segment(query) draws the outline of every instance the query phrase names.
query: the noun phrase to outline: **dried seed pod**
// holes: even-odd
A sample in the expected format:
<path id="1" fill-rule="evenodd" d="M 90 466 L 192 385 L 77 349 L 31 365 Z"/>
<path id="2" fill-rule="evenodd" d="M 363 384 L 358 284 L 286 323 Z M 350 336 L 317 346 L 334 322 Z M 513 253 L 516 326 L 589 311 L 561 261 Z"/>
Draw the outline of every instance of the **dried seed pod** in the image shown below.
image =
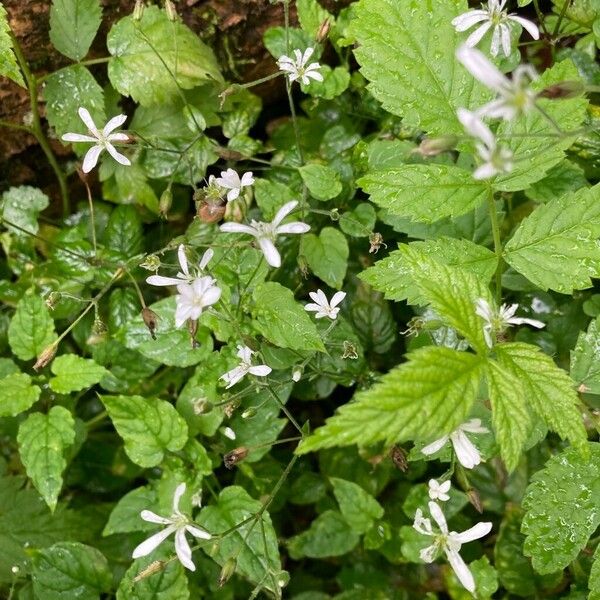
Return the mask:
<path id="1" fill-rule="evenodd" d="M 213 223 L 221 221 L 225 214 L 227 202 L 222 199 L 217 202 L 206 200 L 201 201 L 198 205 L 197 210 L 197 215 L 200 220 L 205 223 Z"/>
<path id="2" fill-rule="evenodd" d="M 155 332 L 158 325 L 158 321 L 159 317 L 155 312 L 148 308 L 144 307 L 141 312 L 142 318 L 147 328 L 149 329 L 152 339 L 156 340 Z"/>
<path id="3" fill-rule="evenodd" d="M 37 371 L 42 368 L 46 366 L 53 359 L 56 354 L 58 345 L 56 341 L 45 348 L 40 354 L 37 358 L 36 362 L 33 367 L 35 371 Z"/>
<path id="4" fill-rule="evenodd" d="M 585 87 L 583 83 L 578 81 L 572 80 L 574 81 L 566 81 L 557 83 L 546 88 L 539 92 L 538 97 L 554 100 L 557 99 L 567 99 L 580 96 L 585 91 Z"/>
<path id="5" fill-rule="evenodd" d="M 219 576 L 218 582 L 218 586 L 221 587 L 229 580 L 234 573 L 237 565 L 237 561 L 234 557 L 230 557 L 223 566 Z"/>
<path id="6" fill-rule="evenodd" d="M 409 467 L 407 459 L 407 455 L 405 450 L 399 446 L 394 446 L 390 451 L 390 457 L 396 468 L 403 472 L 407 471 Z"/>
<path id="7" fill-rule="evenodd" d="M 452 135 L 448 135 L 435 138 L 424 138 L 418 147 L 411 152 L 417 153 L 424 157 L 432 157 L 453 149 L 456 145 L 458 138 Z"/>
<path id="8" fill-rule="evenodd" d="M 247 447 L 242 446 L 235 449 L 224 455 L 224 464 L 227 469 L 231 469 L 237 464 L 245 459 L 248 455 L 249 451 Z"/>

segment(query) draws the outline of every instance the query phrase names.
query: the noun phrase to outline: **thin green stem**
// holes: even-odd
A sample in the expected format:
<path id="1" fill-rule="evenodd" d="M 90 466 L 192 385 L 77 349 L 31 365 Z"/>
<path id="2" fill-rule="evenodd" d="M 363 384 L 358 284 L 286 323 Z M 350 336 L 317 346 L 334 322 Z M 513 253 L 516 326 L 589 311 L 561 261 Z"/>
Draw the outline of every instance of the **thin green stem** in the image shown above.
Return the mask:
<path id="1" fill-rule="evenodd" d="M 0 120 L 0 127 L 10 128 L 32 134 L 32 132 L 30 128 L 24 125 L 22 125 L 3 120 Z"/>
<path id="2" fill-rule="evenodd" d="M 549 33 L 546 27 L 545 21 L 545 17 L 541 10 L 540 11 L 538 0 L 533 0 L 534 7 L 543 32 L 548 37 Z"/>
<path id="3" fill-rule="evenodd" d="M 553 38 L 557 35 L 560 30 L 560 27 L 565 16 L 568 8 L 571 3 L 571 0 L 565 0 L 565 1 L 562 8 L 558 18 L 553 32 L 552 35 Z"/>
<path id="4" fill-rule="evenodd" d="M 497 260 L 497 266 L 495 276 L 496 300 L 499 306 L 502 300 L 502 282 L 503 260 L 503 249 L 501 239 L 500 229 L 494 197 L 494 193 L 491 187 L 489 188 L 488 205 L 494 244 L 494 250 Z"/>

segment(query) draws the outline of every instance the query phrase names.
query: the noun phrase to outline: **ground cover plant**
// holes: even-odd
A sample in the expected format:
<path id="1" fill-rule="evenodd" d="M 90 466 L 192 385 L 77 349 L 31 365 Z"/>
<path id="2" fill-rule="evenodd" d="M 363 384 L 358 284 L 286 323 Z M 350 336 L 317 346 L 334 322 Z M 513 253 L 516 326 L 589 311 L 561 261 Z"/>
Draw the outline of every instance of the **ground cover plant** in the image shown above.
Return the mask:
<path id="1" fill-rule="evenodd" d="M 465 0 L 272 1 L 280 20 L 263 34 L 269 73 L 254 80 L 238 80 L 200 31 L 192 30 L 181 16 L 185 3 L 137 1 L 108 25 L 101 0 L 52 0 L 48 21 L 49 41 L 65 60 L 56 71 L 37 70 L 14 31 L 14 19 L 0 3 L 0 74 L 30 96 L 26 119 L 0 121 L 5 136 L 36 138 L 40 175 L 21 185 L 4 181 L 0 204 L 2 254 L 0 276 L 0 596 L 14 600 L 244 598 L 337 599 L 600 598 L 600 295 L 595 288 L 600 272 L 600 117 L 597 106 L 600 5 L 593 0 L 494 0 L 470 7 Z"/>

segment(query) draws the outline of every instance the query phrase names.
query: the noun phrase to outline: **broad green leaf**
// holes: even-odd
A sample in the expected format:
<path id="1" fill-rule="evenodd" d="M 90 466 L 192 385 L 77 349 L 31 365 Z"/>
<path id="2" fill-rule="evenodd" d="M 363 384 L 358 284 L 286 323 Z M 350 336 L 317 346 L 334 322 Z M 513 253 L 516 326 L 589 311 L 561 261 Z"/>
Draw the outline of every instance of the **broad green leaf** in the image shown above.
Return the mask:
<path id="1" fill-rule="evenodd" d="M 482 360 L 476 355 L 440 347 L 430 346 L 407 354 L 409 361 L 394 368 L 370 388 L 356 393 L 353 401 L 339 408 L 337 413 L 299 445 L 297 452 L 301 454 L 323 448 L 355 444 L 366 446 L 382 441 L 388 445 L 416 438 L 434 439 L 450 432 L 466 420 L 477 395 L 483 366 Z"/>
<path id="2" fill-rule="evenodd" d="M 29 360 L 36 357 L 47 347 L 56 340 L 56 335 L 53 321 L 43 300 L 37 293 L 28 293 L 20 299 L 15 313 L 11 320 L 8 331 L 9 344 L 14 354 L 22 360 Z"/>
<path id="3" fill-rule="evenodd" d="M 274 576 L 267 573 L 277 574 L 282 571 L 276 534 L 267 511 L 263 511 L 256 521 L 251 520 L 240 527 L 235 528 L 230 534 L 222 538 L 217 547 L 203 546 L 203 548 L 218 564 L 223 565 L 230 557 L 237 557 L 236 572 L 242 575 L 255 584 L 260 583 L 267 589 L 273 591 L 277 589 L 277 583 Z M 216 504 L 204 507 L 201 512 L 198 522 L 212 534 L 217 535 L 233 528 L 253 515 L 257 515 L 263 507 L 262 502 L 255 500 L 240 486 L 228 486 L 221 491 Z"/>
<path id="4" fill-rule="evenodd" d="M 579 399 L 574 388 L 574 383 L 564 371 L 557 367 L 553 360 L 541 351 L 538 347 L 522 343 L 497 344 L 494 349 L 497 361 L 505 369 L 513 374 L 520 382 L 530 407 L 546 424 L 551 429 L 580 448 L 584 447 L 587 437 L 578 406 Z"/>
<path id="5" fill-rule="evenodd" d="M 112 163 L 103 163 L 102 167 L 109 164 L 111 169 L 114 169 L 114 176 L 104 182 L 103 189 L 104 198 L 119 204 L 131 204 L 135 203 L 144 206 L 154 213 L 158 214 L 159 201 L 154 190 L 148 181 L 145 171 L 139 164 L 135 163 L 130 166 L 124 166 L 116 164 L 111 158 Z M 167 174 L 163 173 L 149 173 L 149 175 L 156 175 L 157 178 L 172 174 L 172 170 L 169 166 Z M 147 167 L 146 171 L 150 171 Z"/>
<path id="6" fill-rule="evenodd" d="M 278 26 L 274 27 L 269 27 L 265 32 L 263 36 L 263 41 L 264 45 L 269 52 L 275 59 L 279 59 L 283 55 L 289 55 L 293 56 L 293 49 L 299 49 L 303 52 L 309 47 L 315 47 L 315 52 L 311 58 L 314 61 L 318 60 L 319 47 L 314 45 L 314 38 L 307 32 L 301 29 L 292 27 L 288 28 Z"/>
<path id="7" fill-rule="evenodd" d="M 356 36 L 358 43 L 355 53 L 363 75 L 370 81 L 369 89 L 388 111 L 403 118 L 403 124 L 409 127 L 417 127 L 433 135 L 464 133 L 456 115 L 457 107 L 474 108 L 482 105 L 490 96 L 466 70 L 457 65 L 455 55 L 460 39 L 451 23 L 454 18 L 468 10 L 465 0 L 448 0 L 441 2 L 430 0 L 362 0 L 355 8 L 356 19 L 352 22 L 352 33 Z"/>
<path id="8" fill-rule="evenodd" d="M 265 282 L 256 287 L 253 293 L 254 306 L 252 310 L 254 321 L 254 327 L 270 342 L 280 347 L 296 350 L 310 350 L 325 351 L 323 343 L 315 325 L 301 305 L 296 302 L 291 291 L 278 283 L 272 282 Z"/>
<path id="9" fill-rule="evenodd" d="M 151 105 L 170 101 L 178 95 L 180 89 L 191 89 L 211 80 L 222 82 L 222 77 L 212 50 L 200 40 L 198 36 L 180 21 L 171 22 L 165 12 L 154 6 L 146 7 L 141 21 L 135 21 L 132 16 L 125 17 L 116 23 L 109 32 L 107 39 L 108 50 L 113 57 L 109 64 L 108 71 L 109 79 L 117 91 L 124 95 L 129 96 L 142 105 Z"/>
<path id="10" fill-rule="evenodd" d="M 488 361 L 486 375 L 487 387 L 492 408 L 492 420 L 496 440 L 500 447 L 500 453 L 509 472 L 515 469 L 523 452 L 523 448 L 529 433 L 529 423 L 530 419 L 527 409 L 526 399 L 522 388 L 519 379 L 494 361 Z"/>
<path id="11" fill-rule="evenodd" d="M 273 219 L 278 209 L 286 203 L 295 199 L 294 193 L 289 187 L 282 183 L 260 178 L 256 178 L 254 186 L 254 192 L 256 203 L 260 207 L 263 218 L 268 221 Z"/>
<path id="12" fill-rule="evenodd" d="M 20 86 L 25 87 L 25 83 L 13 50 L 13 43 L 10 34 L 10 26 L 8 22 L 7 13 L 3 5 L 0 2 L 0 76 L 9 78 Z"/>
<path id="13" fill-rule="evenodd" d="M 80 600 L 99 600 L 101 594 L 106 593 L 112 588 L 112 577 L 107 560 L 101 552 L 95 548 L 76 542 L 61 542 L 41 551 L 35 555 L 32 579 L 36 597 L 48 600 L 62 600 L 69 598 Z"/>
<path id="14" fill-rule="evenodd" d="M 119 584 L 116 596 L 117 600 L 188 600 L 190 596 L 187 577 L 184 568 L 178 560 L 168 561 L 170 554 L 165 550 L 160 549 L 152 553 L 152 555 L 136 559 L 126 572 Z M 161 557 L 164 563 L 159 571 L 137 579 L 140 574 L 147 570 L 155 560 L 158 553 Z"/>
<path id="15" fill-rule="evenodd" d="M 58 357 L 54 360 L 51 366 L 51 370 L 55 377 L 50 379 L 49 385 L 56 392 L 63 394 L 67 394 L 74 391 L 78 391 L 92 386 L 100 382 L 102 378 L 108 374 L 107 369 L 90 359 L 86 359 L 74 354 L 66 354 Z"/>
<path id="16" fill-rule="evenodd" d="M 549 170 L 564 159 L 564 151 L 572 145 L 578 135 L 557 135 L 556 127 L 541 111 L 536 109 L 526 116 L 513 121 L 502 121 L 497 131 L 498 137 L 506 140 L 501 143 L 510 149 L 514 156 L 514 167 L 511 172 L 497 177 L 493 182 L 494 189 L 498 191 L 515 191 L 525 189 L 534 183 L 544 178 Z M 538 99 L 537 102 L 544 112 L 565 132 L 577 130 L 583 123 L 588 102 L 584 95 L 575 98 L 563 100 Z M 565 81 L 579 80 L 578 70 L 569 59 L 555 64 L 544 72 L 532 85 L 532 89 L 539 91 L 550 85 Z"/>
<path id="17" fill-rule="evenodd" d="M 296 0 L 296 8 L 302 29 L 316 39 L 317 34 L 320 27 L 327 18 L 332 26 L 335 21 L 334 17 L 319 4 L 318 0 Z"/>
<path id="18" fill-rule="evenodd" d="M 301 83 L 301 88 L 303 92 L 311 96 L 330 100 L 339 96 L 348 88 L 351 78 L 350 73 L 346 67 L 338 66 L 333 69 L 327 65 L 321 65 L 320 73 L 324 78 L 322 82 L 311 79 L 309 84 L 305 84 Z"/>
<path id="19" fill-rule="evenodd" d="M 373 231 L 376 220 L 376 214 L 375 210 L 371 204 L 365 202 L 357 205 L 353 210 L 344 212 L 340 218 L 340 227 L 344 233 L 350 236 L 357 237 L 368 237 Z"/>
<path id="20" fill-rule="evenodd" d="M 111 214 L 105 230 L 103 240 L 108 249 L 121 254 L 127 258 L 134 256 L 142 250 L 142 223 L 138 212 L 133 205 L 122 205 L 115 208 Z"/>
<path id="21" fill-rule="evenodd" d="M 342 190 L 342 185 L 338 173 L 328 166 L 319 164 L 308 164 L 300 167 L 299 171 L 302 178 L 312 196 L 318 200 L 324 201 L 332 199 L 339 195 Z"/>
<path id="22" fill-rule="evenodd" d="M 324 227 L 318 235 L 309 233 L 302 236 L 300 247 L 300 255 L 305 257 L 309 267 L 314 274 L 331 287 L 341 289 L 346 274 L 349 251 L 348 243 L 344 235 L 338 230 L 331 227 Z"/>
<path id="23" fill-rule="evenodd" d="M 166 451 L 178 451 L 184 446 L 188 438 L 188 428 L 184 420 L 169 402 L 155 398 L 144 398 L 140 396 L 101 396 L 102 401 L 117 431 L 125 443 L 125 451 L 133 462 L 143 467 L 155 467 L 163 460 Z"/>
<path id="24" fill-rule="evenodd" d="M 47 414 L 37 413 L 31 413 L 20 426 L 17 438 L 20 456 L 28 475 L 52 511 L 56 508 L 58 497 L 63 484 L 62 475 L 66 465 L 65 453 L 75 440 L 75 422 L 70 412 L 62 406 L 53 406 Z"/>
<path id="25" fill-rule="evenodd" d="M 397 325 L 394 319 L 388 302 L 383 299 L 379 293 L 370 290 L 355 298 L 350 307 L 350 316 L 356 332 L 365 350 L 371 350 L 382 355 L 388 351 L 396 339 L 397 335 Z"/>
<path id="26" fill-rule="evenodd" d="M 531 557 L 534 568 L 540 573 L 544 574 L 563 569 L 576 558 L 600 523 L 600 444 L 587 442 L 589 457 L 585 457 L 575 448 L 571 447 L 550 459 L 542 470 L 538 471 L 533 475 L 523 502 L 526 513 L 523 521 L 522 530 L 526 537 L 524 548 L 526 555 Z"/>
<path id="27" fill-rule="evenodd" d="M 58 138 L 68 132 L 90 135 L 87 128 L 78 115 L 78 107 L 85 107 L 90 113 L 98 128 L 102 128 L 106 122 L 106 116 L 104 104 L 104 94 L 102 88 L 87 68 L 82 65 L 74 65 L 52 73 L 46 80 L 44 90 L 44 96 L 46 100 L 46 113 L 49 123 L 54 129 Z M 81 154 L 89 149 L 89 144 L 73 144 L 75 151 Z"/>
<path id="28" fill-rule="evenodd" d="M 50 39 L 55 48 L 61 53 L 75 61 L 79 61 L 86 56 L 100 25 L 102 17 L 102 10 L 99 0 L 53 0 L 50 15 Z"/>
<path id="29" fill-rule="evenodd" d="M 384 510 L 376 499 L 357 484 L 353 482 L 338 478 L 329 478 L 332 484 L 335 497 L 340 507 L 341 512 L 344 518 L 351 527 L 355 533 L 362 534 L 366 533 L 372 526 L 376 520 L 380 519 L 384 515 Z"/>
<path id="30" fill-rule="evenodd" d="M 288 542 L 288 548 L 291 558 L 298 560 L 303 557 L 316 558 L 323 558 L 343 555 L 351 551 L 359 543 L 359 536 L 339 512 L 332 510 L 327 510 L 312 521 L 309 529 L 291 538 Z"/>
<path id="31" fill-rule="evenodd" d="M 39 231 L 38 220 L 38 214 L 49 206 L 49 198 L 40 189 L 29 186 L 10 187 L 2 196 L 2 220 L 7 219 L 3 223 L 7 228 L 11 232 L 18 236 L 27 236 L 27 232 L 35 234 Z M 11 227 L 11 223 L 19 227 Z"/>
<path id="32" fill-rule="evenodd" d="M 600 394 L 600 320 L 596 319 L 590 323 L 587 332 L 581 332 L 578 339 L 575 347 L 571 353 L 570 375 L 578 387 L 582 385 L 585 386 L 585 391 L 594 394 Z"/>
<path id="33" fill-rule="evenodd" d="M 30 376 L 24 373 L 16 372 L 8 375 L 0 380 L 0 416 L 15 416 L 28 409 L 38 400 L 41 391 L 39 387 L 32 384 Z"/>
<path id="34" fill-rule="evenodd" d="M 590 591 L 590 595 L 588 596 L 588 600 L 600 600 L 600 546 L 597 546 L 594 555 L 594 561 L 590 573 L 588 585 Z"/>
<path id="35" fill-rule="evenodd" d="M 111 512 L 102 534 L 106 536 L 118 533 L 127 533 L 141 531 L 148 531 L 156 529 L 154 524 L 145 521 L 140 518 L 140 512 L 145 509 L 151 509 L 157 502 L 157 496 L 155 491 L 148 486 L 142 486 L 131 491 L 121 497 Z"/>
<path id="36" fill-rule="evenodd" d="M 564 160 L 558 164 L 542 179 L 534 184 L 525 191 L 526 196 L 538 202 L 547 202 L 571 192 L 576 191 L 581 188 L 585 188 L 589 187 L 584 170 L 576 164 L 568 160 Z"/>
<path id="37" fill-rule="evenodd" d="M 537 207 L 534 212 L 523 220 L 505 247 L 504 256 L 508 263 L 533 283 L 545 290 L 551 289 L 568 295 L 574 290 L 587 288 L 592 285 L 591 278 L 600 277 L 600 246 L 596 243 L 600 233 L 600 184 L 588 189 L 582 189 Z"/>
<path id="38" fill-rule="evenodd" d="M 489 194 L 488 184 L 474 179 L 471 172 L 452 165 L 434 164 L 414 164 L 383 171 L 371 171 L 357 182 L 370 197 L 371 201 L 379 206 L 388 210 L 391 215 L 407 217 L 420 222 L 431 223 L 448 216 L 455 217 L 471 211 L 481 204 Z"/>

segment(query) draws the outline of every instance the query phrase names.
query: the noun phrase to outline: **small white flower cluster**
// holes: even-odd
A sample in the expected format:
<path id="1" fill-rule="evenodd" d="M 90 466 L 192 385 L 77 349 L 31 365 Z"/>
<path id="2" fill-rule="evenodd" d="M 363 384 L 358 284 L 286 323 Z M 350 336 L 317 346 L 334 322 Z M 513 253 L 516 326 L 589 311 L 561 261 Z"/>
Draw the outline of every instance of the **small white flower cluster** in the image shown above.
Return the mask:
<path id="1" fill-rule="evenodd" d="M 209 178 L 209 185 L 216 185 L 227 192 L 227 201 L 230 202 L 238 198 L 243 188 L 252 186 L 255 182 L 252 172 L 247 172 L 243 174 L 241 178 L 237 172 L 233 169 L 230 168 L 221 172 L 221 176 L 217 179 L 213 174 Z"/>
<path id="2" fill-rule="evenodd" d="M 291 82 L 299 79 L 304 85 L 308 85 L 311 78 L 317 81 L 323 82 L 323 77 L 319 70 L 321 67 L 318 62 L 307 64 L 310 58 L 314 52 L 314 48 L 308 47 L 303 54 L 299 48 L 294 50 L 295 59 L 289 57 L 285 55 L 281 56 L 277 62 L 280 70 L 286 74 Z"/>

